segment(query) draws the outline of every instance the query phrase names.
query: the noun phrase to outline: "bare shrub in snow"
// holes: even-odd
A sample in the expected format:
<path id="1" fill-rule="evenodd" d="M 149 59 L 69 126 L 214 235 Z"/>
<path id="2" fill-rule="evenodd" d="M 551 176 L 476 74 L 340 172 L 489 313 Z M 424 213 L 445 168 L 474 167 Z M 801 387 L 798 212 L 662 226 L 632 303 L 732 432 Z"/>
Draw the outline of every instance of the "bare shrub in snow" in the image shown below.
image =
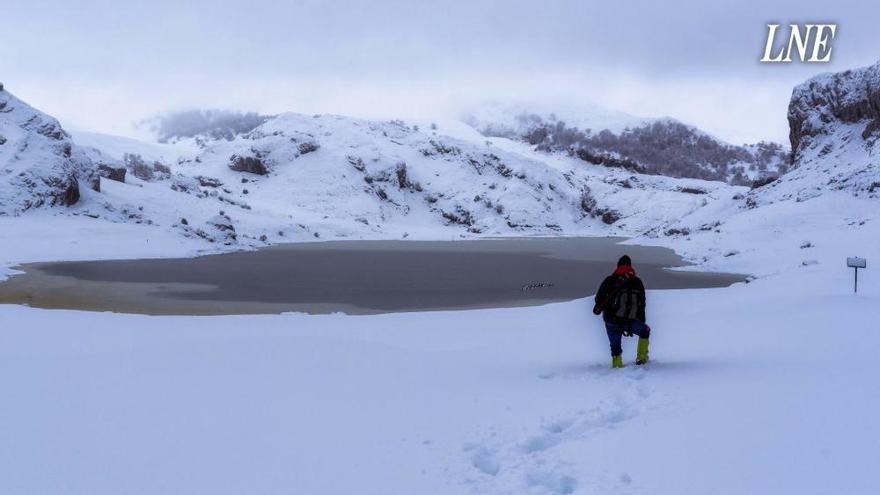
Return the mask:
<path id="1" fill-rule="evenodd" d="M 441 214 L 451 224 L 463 225 L 470 227 L 473 225 L 474 221 L 472 214 L 467 210 L 460 206 L 456 206 L 453 212 L 442 211 Z"/>
<path id="2" fill-rule="evenodd" d="M 154 175 L 154 170 L 152 166 L 147 164 L 139 154 L 125 153 L 123 157 L 123 161 L 129 171 L 131 171 L 134 176 L 145 181 L 149 181 L 153 179 Z"/>
<path id="3" fill-rule="evenodd" d="M 584 187 L 581 193 L 580 200 L 579 204 L 581 209 L 584 214 L 593 215 L 597 206 L 597 202 L 593 196 L 591 191 L 588 186 L 584 186 Z"/>

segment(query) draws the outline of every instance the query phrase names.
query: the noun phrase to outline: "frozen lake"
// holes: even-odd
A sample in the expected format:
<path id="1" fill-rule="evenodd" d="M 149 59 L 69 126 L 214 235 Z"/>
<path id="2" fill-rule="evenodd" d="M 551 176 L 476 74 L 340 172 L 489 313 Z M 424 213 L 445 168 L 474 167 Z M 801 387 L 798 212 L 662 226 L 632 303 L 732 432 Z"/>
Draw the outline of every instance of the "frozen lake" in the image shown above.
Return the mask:
<path id="1" fill-rule="evenodd" d="M 612 271 L 619 256 L 627 254 L 633 258 L 635 268 L 649 290 L 727 286 L 745 279 L 743 275 L 672 271 L 665 268 L 684 265 L 671 249 L 619 244 L 620 238 L 518 238 L 457 241 L 334 241 L 279 245 L 254 251 L 189 258 L 59 262 L 26 264 L 19 268 L 26 272 L 0 285 L 0 302 L 47 308 L 79 309 L 148 314 L 245 314 L 296 311 L 321 314 L 338 311 L 357 314 L 533 305 L 581 298 L 593 294 L 604 276 Z"/>

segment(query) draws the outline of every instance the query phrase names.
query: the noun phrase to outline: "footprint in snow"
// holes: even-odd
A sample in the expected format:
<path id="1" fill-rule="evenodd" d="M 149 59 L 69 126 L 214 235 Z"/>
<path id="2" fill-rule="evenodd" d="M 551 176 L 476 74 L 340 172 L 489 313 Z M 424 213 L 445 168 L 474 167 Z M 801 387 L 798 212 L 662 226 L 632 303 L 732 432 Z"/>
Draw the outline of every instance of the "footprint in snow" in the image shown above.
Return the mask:
<path id="1" fill-rule="evenodd" d="M 550 471 L 536 470 L 526 473 L 526 484 L 531 487 L 538 487 L 543 488 L 551 493 L 563 495 L 571 494 L 576 490 L 578 483 L 576 479 L 571 476 Z"/>
<path id="2" fill-rule="evenodd" d="M 587 475 L 589 482 L 577 479 L 585 473 L 574 476 L 579 459 L 565 459 L 573 449 L 558 449 L 560 445 L 583 441 L 604 431 L 608 431 L 648 410 L 656 409 L 660 403 L 653 396 L 653 389 L 645 379 L 649 374 L 645 367 L 632 366 L 622 370 L 612 370 L 604 366 L 596 365 L 541 375 L 542 379 L 563 378 L 577 378 L 600 383 L 598 391 L 608 394 L 596 404 L 578 409 L 570 416 L 563 416 L 540 425 L 538 432 L 525 438 L 501 440 L 494 433 L 489 443 L 477 443 L 464 446 L 471 472 L 479 476 L 465 475 L 466 479 L 478 493 L 511 492 L 511 487 L 523 483 L 525 489 L 539 493 L 560 494 L 574 493 L 580 485 L 604 485 L 611 492 L 629 493 L 635 489 L 629 474 L 613 475 L 607 480 L 607 474 Z"/>
<path id="3" fill-rule="evenodd" d="M 499 472 L 501 467 L 496 458 L 493 451 L 483 445 L 477 444 L 469 444 L 464 447 L 463 451 L 470 453 L 472 466 L 476 469 L 484 474 L 491 476 L 496 476 Z"/>

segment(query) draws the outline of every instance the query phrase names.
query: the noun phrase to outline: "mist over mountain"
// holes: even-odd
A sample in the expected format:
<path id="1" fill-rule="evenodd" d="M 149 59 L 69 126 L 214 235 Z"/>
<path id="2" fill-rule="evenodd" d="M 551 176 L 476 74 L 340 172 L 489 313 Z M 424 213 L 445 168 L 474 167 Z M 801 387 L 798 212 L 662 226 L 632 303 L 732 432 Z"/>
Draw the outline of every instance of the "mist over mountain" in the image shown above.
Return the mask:
<path id="1" fill-rule="evenodd" d="M 501 137 L 524 141 L 543 152 L 569 154 L 591 164 L 619 168 L 634 172 L 674 177 L 724 181 L 736 185 L 748 185 L 777 177 L 787 170 L 789 159 L 788 150 L 779 144 L 764 141 L 749 145 L 736 146 L 724 142 L 698 129 L 671 118 L 642 118 L 596 105 L 575 107 L 563 106 L 560 112 L 552 111 L 549 106 L 493 102 L 463 116 L 462 120 L 487 137 Z M 171 143 L 192 137 L 200 146 L 211 140 L 230 140 L 247 133 L 274 117 L 257 113 L 212 109 L 195 109 L 161 114 L 143 123 L 149 127 L 160 143 Z M 531 109 L 541 110 L 535 114 Z"/>
<path id="2" fill-rule="evenodd" d="M 570 154 L 592 164 L 621 168 L 642 173 L 725 181 L 736 185 L 746 185 L 785 173 L 789 160 L 788 151 L 782 145 L 765 141 L 740 146 L 726 143 L 698 129 L 671 118 L 652 119 L 640 118 L 621 113 L 613 114 L 599 109 L 596 117 L 581 116 L 570 111 L 566 113 L 570 120 L 563 119 L 556 113 L 534 113 L 522 107 L 506 112 L 495 111 L 491 117 L 467 115 L 464 119 L 486 136 L 502 137 L 524 141 L 539 151 Z"/>
<path id="3" fill-rule="evenodd" d="M 220 139 L 231 140 L 237 135 L 248 132 L 269 120 L 271 116 L 263 115 L 253 112 L 243 112 L 215 109 L 193 109 L 189 110 L 163 113 L 141 123 L 154 133 L 158 142 L 167 143 L 186 138 Z"/>

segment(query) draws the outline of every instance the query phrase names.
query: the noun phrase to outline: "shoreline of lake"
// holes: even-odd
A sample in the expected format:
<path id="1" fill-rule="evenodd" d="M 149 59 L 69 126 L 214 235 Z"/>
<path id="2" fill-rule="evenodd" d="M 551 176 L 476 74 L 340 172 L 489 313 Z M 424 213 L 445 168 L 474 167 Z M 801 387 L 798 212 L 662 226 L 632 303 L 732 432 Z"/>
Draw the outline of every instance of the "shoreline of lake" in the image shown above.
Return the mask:
<path id="1" fill-rule="evenodd" d="M 569 237 L 486 238 L 464 241 L 353 240 L 281 244 L 261 249 L 188 258 L 167 258 L 31 263 L 17 267 L 24 272 L 0 284 L 0 303 L 20 304 L 49 309 L 72 309 L 156 315 L 276 314 L 286 312 L 368 314 L 528 306 L 579 299 L 593 294 L 604 276 L 611 272 L 619 255 L 629 254 L 649 290 L 727 286 L 746 279 L 745 275 L 668 270 L 686 264 L 669 248 L 620 244 L 621 238 Z"/>

